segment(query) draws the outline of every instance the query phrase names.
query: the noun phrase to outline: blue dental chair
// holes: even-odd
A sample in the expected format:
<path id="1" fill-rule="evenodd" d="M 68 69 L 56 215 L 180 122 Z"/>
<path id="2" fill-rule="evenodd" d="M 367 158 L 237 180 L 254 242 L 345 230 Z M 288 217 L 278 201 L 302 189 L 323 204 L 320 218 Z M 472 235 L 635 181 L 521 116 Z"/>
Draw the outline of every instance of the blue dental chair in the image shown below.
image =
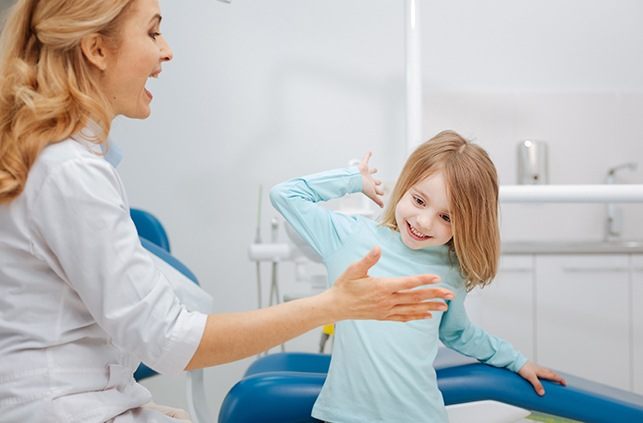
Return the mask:
<path id="1" fill-rule="evenodd" d="M 543 380 L 546 395 L 542 397 L 537 395 L 530 384 L 518 375 L 508 370 L 486 365 L 447 349 L 441 348 L 435 361 L 439 388 L 443 394 L 446 405 L 459 404 L 488 400 L 509 404 L 521 408 L 590 423 L 643 422 L 643 397 L 638 395 L 565 374 L 569 386 L 565 387 Z M 313 405 L 323 385 L 330 360 L 330 355 L 302 353 L 279 353 L 261 357 L 249 367 L 244 376 L 228 393 L 220 409 L 219 423 L 298 423 L 319 422 L 310 416 Z"/>
<path id="2" fill-rule="evenodd" d="M 131 208 L 130 214 L 137 230 L 141 243 L 144 248 L 176 270 L 195 285 L 199 285 L 197 278 L 183 263 L 170 254 L 170 244 L 166 231 L 158 218 L 145 210 Z M 204 387 L 202 370 L 187 372 L 188 380 L 186 390 L 188 409 L 194 423 L 208 423 L 208 410 Z M 144 364 L 141 364 L 134 373 L 135 380 L 139 381 L 158 374 Z"/>

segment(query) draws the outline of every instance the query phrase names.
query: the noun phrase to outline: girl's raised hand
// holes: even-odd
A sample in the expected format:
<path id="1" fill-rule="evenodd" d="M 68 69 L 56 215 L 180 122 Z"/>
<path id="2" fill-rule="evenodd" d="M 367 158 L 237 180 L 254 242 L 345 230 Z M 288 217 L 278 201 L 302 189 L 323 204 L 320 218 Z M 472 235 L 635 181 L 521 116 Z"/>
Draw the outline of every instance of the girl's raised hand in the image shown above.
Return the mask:
<path id="1" fill-rule="evenodd" d="M 369 168 L 368 163 L 372 155 L 372 152 L 368 152 L 364 157 L 358 166 L 362 179 L 363 186 L 362 191 L 366 196 L 376 203 L 379 207 L 383 207 L 383 202 L 381 197 L 384 193 L 382 186 L 382 181 L 374 178 L 373 175 L 377 172 L 377 168 Z"/>

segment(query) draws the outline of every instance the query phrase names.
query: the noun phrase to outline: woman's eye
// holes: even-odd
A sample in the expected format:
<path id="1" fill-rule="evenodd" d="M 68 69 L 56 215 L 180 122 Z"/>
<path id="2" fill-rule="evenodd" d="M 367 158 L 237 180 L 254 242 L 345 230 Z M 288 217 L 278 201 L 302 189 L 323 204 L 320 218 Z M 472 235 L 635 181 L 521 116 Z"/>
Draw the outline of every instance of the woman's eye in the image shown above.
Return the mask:
<path id="1" fill-rule="evenodd" d="M 451 223 L 451 220 L 449 215 L 441 215 L 442 219 L 446 222 Z"/>
<path id="2" fill-rule="evenodd" d="M 416 204 L 421 206 L 424 205 L 424 201 L 420 198 L 415 196 L 413 198 Z"/>
<path id="3" fill-rule="evenodd" d="M 152 32 L 149 34 L 151 38 L 155 39 L 162 34 L 159 32 Z"/>

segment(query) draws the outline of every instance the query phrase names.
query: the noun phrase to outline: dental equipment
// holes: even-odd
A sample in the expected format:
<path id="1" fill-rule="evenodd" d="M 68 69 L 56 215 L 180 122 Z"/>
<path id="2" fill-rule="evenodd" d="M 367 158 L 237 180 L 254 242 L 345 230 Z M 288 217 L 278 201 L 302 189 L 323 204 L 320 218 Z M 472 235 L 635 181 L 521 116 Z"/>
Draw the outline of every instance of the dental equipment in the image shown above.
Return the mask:
<path id="1" fill-rule="evenodd" d="M 422 120 L 423 113 L 420 42 L 421 33 L 420 26 L 420 0 L 406 0 L 405 5 L 405 62 L 406 92 L 406 131 L 407 151 L 411 152 L 423 141 Z"/>

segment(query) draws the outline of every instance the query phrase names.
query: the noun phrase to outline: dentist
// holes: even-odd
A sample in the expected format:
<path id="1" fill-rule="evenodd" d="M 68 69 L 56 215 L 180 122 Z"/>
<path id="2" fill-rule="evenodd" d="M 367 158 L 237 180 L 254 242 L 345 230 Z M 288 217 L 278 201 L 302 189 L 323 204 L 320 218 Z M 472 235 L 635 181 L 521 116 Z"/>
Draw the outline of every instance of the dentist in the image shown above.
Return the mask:
<path id="1" fill-rule="evenodd" d="M 172 52 L 161 32 L 161 12 L 157 0 L 18 0 L 10 13 L 0 44 L 0 422 L 170 422 L 178 420 L 149 407 L 150 393 L 131 378 L 140 361 L 165 374 L 214 365 L 248 357 L 319 326 L 343 319 L 378 319 L 404 321 L 431 317 L 429 313 L 442 305 L 425 299 L 451 297 L 450 291 L 436 288 L 410 289 L 436 281 L 431 275 L 387 279 L 368 277 L 368 270 L 379 258 L 378 248 L 347 269 L 332 288 L 316 296 L 256 311 L 211 315 L 189 311 L 179 302 L 161 271 L 140 244 L 120 177 L 109 157 L 110 145 L 108 136 L 112 119 L 118 115 L 139 119 L 149 117 L 152 95 L 145 87 L 146 79 L 160 74 L 163 63 L 172 60 Z"/>

